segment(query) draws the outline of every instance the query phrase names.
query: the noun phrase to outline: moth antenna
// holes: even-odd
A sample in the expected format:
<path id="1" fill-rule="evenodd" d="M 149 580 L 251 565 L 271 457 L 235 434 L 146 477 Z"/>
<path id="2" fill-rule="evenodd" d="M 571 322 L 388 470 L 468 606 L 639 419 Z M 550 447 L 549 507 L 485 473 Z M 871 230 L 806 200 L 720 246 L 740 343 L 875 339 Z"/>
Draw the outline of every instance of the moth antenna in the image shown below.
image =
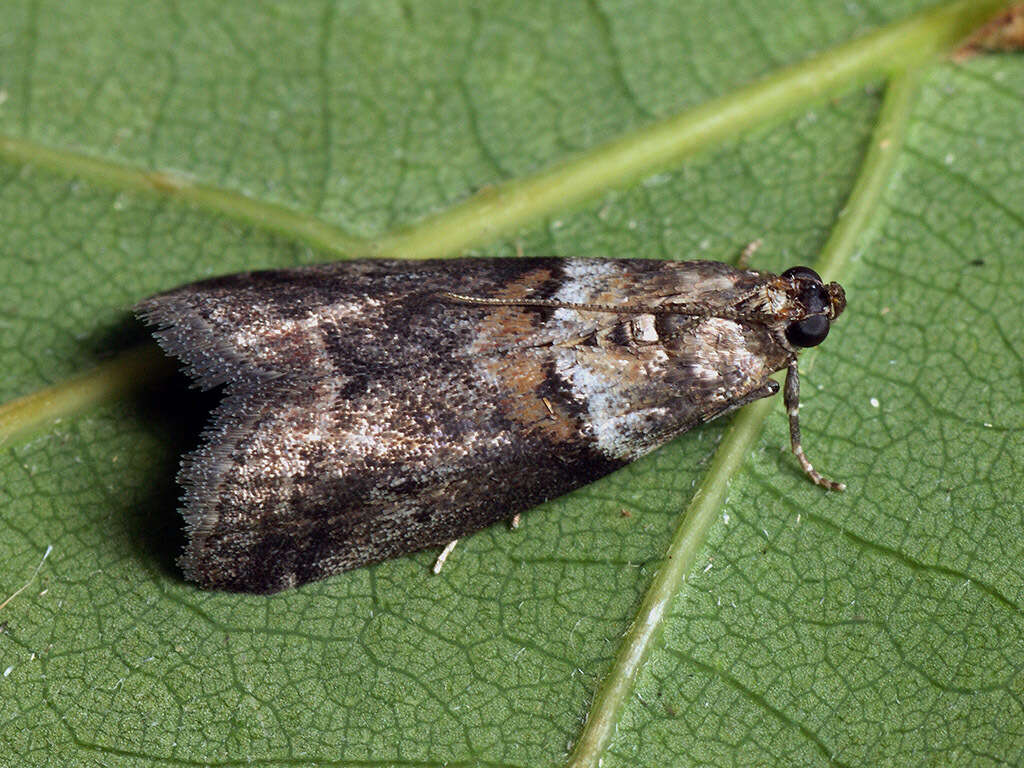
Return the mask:
<path id="1" fill-rule="evenodd" d="M 730 319 L 735 313 L 709 313 L 705 310 L 699 311 L 688 308 L 687 304 L 644 305 L 585 303 L 562 302 L 558 300 L 548 299 L 481 297 L 448 292 L 437 294 L 441 298 L 461 303 L 482 306 L 501 306 L 559 308 L 615 314 L 628 314 L 681 315 L 699 318 L 714 316 Z M 730 306 L 739 304 L 757 293 L 760 289 L 755 287 L 730 301 Z"/>
<path id="2" fill-rule="evenodd" d="M 490 306 L 504 306 L 558 308 L 621 314 L 626 313 L 651 313 L 655 309 L 625 305 L 615 305 L 565 302 L 548 299 L 475 297 L 456 293 L 447 292 L 439 294 L 442 298 L 468 304 Z"/>

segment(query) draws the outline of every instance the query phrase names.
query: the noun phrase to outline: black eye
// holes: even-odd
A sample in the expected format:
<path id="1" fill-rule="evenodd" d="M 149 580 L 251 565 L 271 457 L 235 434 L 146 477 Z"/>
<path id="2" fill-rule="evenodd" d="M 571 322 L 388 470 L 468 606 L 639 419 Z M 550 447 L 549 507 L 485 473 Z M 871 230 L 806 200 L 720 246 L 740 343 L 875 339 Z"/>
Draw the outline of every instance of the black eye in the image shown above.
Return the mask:
<path id="1" fill-rule="evenodd" d="M 786 278 L 797 277 L 811 279 L 820 283 L 822 278 L 813 270 L 807 267 L 802 266 L 798 266 L 788 269 L 782 273 L 781 277 Z"/>
<path id="2" fill-rule="evenodd" d="M 830 323 L 827 317 L 823 315 L 812 315 L 799 321 L 790 324 L 785 331 L 786 338 L 791 344 L 797 347 L 812 347 L 818 345 L 827 337 L 830 327 Z"/>

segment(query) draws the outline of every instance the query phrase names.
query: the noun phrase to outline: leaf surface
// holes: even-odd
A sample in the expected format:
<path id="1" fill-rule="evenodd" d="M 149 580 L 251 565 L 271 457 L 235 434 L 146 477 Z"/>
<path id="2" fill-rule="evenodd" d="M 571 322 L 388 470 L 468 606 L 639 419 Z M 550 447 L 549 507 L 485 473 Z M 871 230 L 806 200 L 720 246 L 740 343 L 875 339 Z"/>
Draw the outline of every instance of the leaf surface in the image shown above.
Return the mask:
<path id="1" fill-rule="evenodd" d="M 0 609 L 0 765 L 567 765 L 804 765 L 1017 764 L 1024 756 L 1024 622 L 1023 445 L 1024 60 L 1007 54 L 921 68 L 917 97 L 899 118 L 902 142 L 864 235 L 839 273 L 850 303 L 825 345 L 802 359 L 804 444 L 817 467 L 849 484 L 842 496 L 809 485 L 789 453 L 782 402 L 768 403 L 766 427 L 728 476 L 728 492 L 666 605 L 660 640 L 646 647 L 635 686 L 609 699 L 646 592 L 674 548 L 683 513 L 712 474 L 729 422 L 712 423 L 604 480 L 526 515 L 518 532 L 499 526 L 460 542 L 440 577 L 429 576 L 430 552 L 363 569 L 268 599 L 196 591 L 172 565 L 181 544 L 174 479 L 179 455 L 193 446 L 212 401 L 152 375 L 139 393 L 104 399 L 23 436 L 18 414 L 0 417 L 0 603 L 30 579 L 48 546 L 54 547 L 29 587 Z M 755 266 L 776 271 L 817 258 L 863 174 L 887 92 L 881 73 L 811 98 L 796 92 L 781 114 L 737 126 L 674 159 L 609 161 L 602 147 L 648 148 L 647 127 L 748 92 L 749 84 L 912 18 L 927 2 L 849 2 L 521 3 L 483 9 L 472 3 L 141 4 L 104 2 L 8 2 L 0 40 L 0 361 L 0 403 L 56 389 L 79 393 L 84 370 L 116 370 L 95 385 L 111 396 L 127 376 L 109 360 L 146 336 L 126 308 L 149 293 L 213 274 L 407 249 L 408 256 L 458 246 L 480 254 L 732 259 L 751 239 L 764 238 Z M 595 752 L 570 754 L 595 721 L 595 695 L 617 722 Z M 565 198 L 521 183 L 545 174 Z M 62 414 L 45 399 L 31 419 Z M 602 169 L 600 182 L 574 170 Z"/>

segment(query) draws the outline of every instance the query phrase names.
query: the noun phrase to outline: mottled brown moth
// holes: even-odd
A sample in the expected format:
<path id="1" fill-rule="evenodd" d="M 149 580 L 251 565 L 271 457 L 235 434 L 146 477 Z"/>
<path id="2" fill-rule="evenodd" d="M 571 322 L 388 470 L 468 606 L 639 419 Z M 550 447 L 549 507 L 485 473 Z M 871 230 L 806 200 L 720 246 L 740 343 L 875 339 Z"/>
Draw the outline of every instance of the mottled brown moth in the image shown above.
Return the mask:
<path id="1" fill-rule="evenodd" d="M 449 542 L 602 477 L 701 423 L 779 391 L 770 374 L 787 369 L 784 393 L 793 450 L 809 479 L 828 489 L 842 488 L 815 471 L 801 449 L 797 351 L 821 343 L 846 304 L 843 289 L 802 266 L 777 275 L 711 262 L 526 258 L 411 262 L 371 260 L 229 275 L 181 287 L 145 300 L 135 308 L 167 352 L 180 359 L 199 387 L 226 386 L 199 448 L 184 458 L 180 475 L 189 541 L 180 562 L 187 577 L 208 588 L 270 593 L 388 558 Z"/>

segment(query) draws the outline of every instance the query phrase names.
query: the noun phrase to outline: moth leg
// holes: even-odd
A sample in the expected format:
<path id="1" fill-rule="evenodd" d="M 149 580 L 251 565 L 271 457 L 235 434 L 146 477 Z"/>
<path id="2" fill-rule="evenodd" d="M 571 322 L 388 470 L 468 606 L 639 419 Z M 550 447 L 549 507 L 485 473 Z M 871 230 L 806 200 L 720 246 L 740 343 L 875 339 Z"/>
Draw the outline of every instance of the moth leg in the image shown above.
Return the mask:
<path id="1" fill-rule="evenodd" d="M 440 573 L 448 557 L 454 549 L 459 540 L 456 539 L 449 542 L 444 548 L 436 560 L 432 570 L 435 575 Z"/>
<path id="2" fill-rule="evenodd" d="M 440 573 L 447 559 L 460 539 L 456 539 L 449 542 L 438 556 L 432 569 L 435 575 Z M 509 520 L 510 529 L 515 530 L 519 527 L 521 518 L 521 513 L 517 513 Z"/>
<path id="3" fill-rule="evenodd" d="M 803 451 L 799 423 L 799 377 L 796 360 L 788 365 L 784 394 L 784 403 L 788 414 L 792 452 L 796 456 L 804 471 L 814 483 L 829 490 L 841 491 L 846 489 L 845 484 L 827 479 L 815 470 Z"/>
<path id="4" fill-rule="evenodd" d="M 750 242 L 743 250 L 737 260 L 736 267 L 741 270 L 745 270 L 749 268 L 750 261 L 755 252 L 760 248 L 763 243 L 763 239 L 759 238 Z"/>

